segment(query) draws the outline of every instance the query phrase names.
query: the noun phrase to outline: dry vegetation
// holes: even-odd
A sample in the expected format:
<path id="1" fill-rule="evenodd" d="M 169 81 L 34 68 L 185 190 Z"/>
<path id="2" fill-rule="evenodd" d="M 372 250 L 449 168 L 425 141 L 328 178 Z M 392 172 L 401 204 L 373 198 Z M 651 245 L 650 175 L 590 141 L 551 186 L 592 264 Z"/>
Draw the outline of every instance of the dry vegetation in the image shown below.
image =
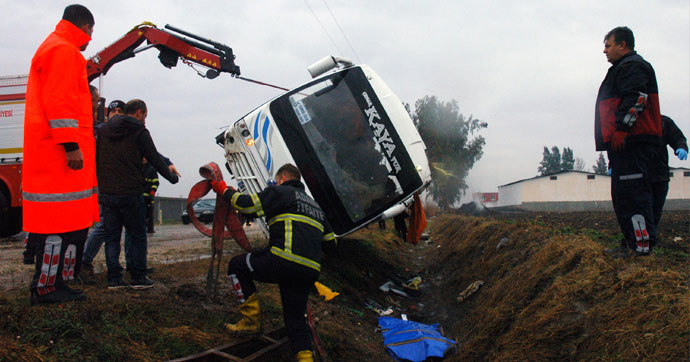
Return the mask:
<path id="1" fill-rule="evenodd" d="M 602 250 L 615 244 L 618 230 L 604 214 L 519 214 L 484 217 L 440 216 L 430 222 L 431 241 L 414 246 L 400 243 L 390 229 L 379 231 L 374 225 L 340 241 L 338 247 L 326 254 L 321 282 L 342 294 L 328 303 L 313 292 L 309 302 L 318 321 L 319 332 L 331 361 L 392 361 L 384 349 L 377 327 L 377 314 L 365 307 L 367 299 L 395 308 L 395 317 L 405 312 L 413 321 L 442 324 L 445 336 L 459 341 L 457 353 L 447 356 L 448 361 L 483 360 L 500 361 L 583 360 L 607 361 L 626 360 L 674 361 L 689 360 L 690 316 L 688 249 L 690 219 L 687 212 L 665 214 L 664 244 L 652 257 L 617 260 L 604 256 Z M 228 285 L 223 281 L 216 299 L 207 301 L 204 288 L 208 260 L 155 265 L 156 288 L 146 291 L 109 291 L 102 286 L 86 287 L 89 301 L 62 305 L 29 307 L 24 286 L 0 294 L 0 361 L 50 361 L 73 360 L 112 361 L 160 361 L 192 354 L 234 340 L 223 331 L 223 323 L 237 320 L 237 308 Z M 276 287 L 260 284 L 259 291 L 267 329 L 282 325 L 280 298 Z M 377 289 L 387 280 L 404 280 L 420 274 L 424 281 L 421 296 L 406 299 Z M 478 279 L 485 285 L 462 302 L 456 301 L 459 293 Z M 289 361 L 289 354 L 284 350 L 270 357 L 272 361 Z M 228 244 L 227 253 L 238 253 L 238 248 Z"/>

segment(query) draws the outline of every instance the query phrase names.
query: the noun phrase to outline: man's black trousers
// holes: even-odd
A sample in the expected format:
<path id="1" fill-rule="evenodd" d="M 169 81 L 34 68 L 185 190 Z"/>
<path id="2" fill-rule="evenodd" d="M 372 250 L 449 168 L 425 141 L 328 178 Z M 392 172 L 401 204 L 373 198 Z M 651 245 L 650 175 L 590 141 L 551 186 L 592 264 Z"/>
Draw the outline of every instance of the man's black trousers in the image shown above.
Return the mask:
<path id="1" fill-rule="evenodd" d="M 638 144 L 628 145 L 621 151 L 609 151 L 608 154 L 611 171 L 611 193 L 613 205 L 619 225 L 624 236 L 624 243 L 628 248 L 644 253 L 650 252 L 657 242 L 657 233 L 654 215 L 654 195 L 649 176 L 650 166 L 654 159 L 654 145 Z"/>

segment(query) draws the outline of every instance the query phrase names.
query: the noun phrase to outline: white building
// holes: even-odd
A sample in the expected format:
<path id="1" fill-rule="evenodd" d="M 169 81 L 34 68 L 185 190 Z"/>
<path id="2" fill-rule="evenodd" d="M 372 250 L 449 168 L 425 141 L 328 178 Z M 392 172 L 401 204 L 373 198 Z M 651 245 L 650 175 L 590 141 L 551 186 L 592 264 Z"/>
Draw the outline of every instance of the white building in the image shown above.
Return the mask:
<path id="1" fill-rule="evenodd" d="M 535 211 L 565 211 L 612 210 L 610 187 L 610 176 L 602 175 L 581 171 L 563 171 L 554 174 L 516 181 L 498 187 L 498 201 L 495 205 L 485 205 L 489 207 L 496 207 L 517 208 Z M 671 168 L 670 175 L 669 190 L 664 208 L 666 210 L 690 210 L 690 168 Z"/>

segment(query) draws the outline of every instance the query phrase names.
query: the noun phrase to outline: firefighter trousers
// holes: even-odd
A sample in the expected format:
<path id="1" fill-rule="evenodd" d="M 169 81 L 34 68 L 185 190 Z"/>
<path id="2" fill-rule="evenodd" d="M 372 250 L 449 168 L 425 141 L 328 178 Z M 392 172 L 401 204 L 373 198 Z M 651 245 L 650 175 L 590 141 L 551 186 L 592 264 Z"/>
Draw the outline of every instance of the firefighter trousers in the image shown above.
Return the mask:
<path id="1" fill-rule="evenodd" d="M 231 259 L 228 268 L 228 275 L 236 277 L 239 282 L 240 290 L 236 290 L 239 298 L 246 298 L 257 292 L 254 280 L 266 283 L 278 284 L 282 303 L 284 320 L 287 330 L 292 352 L 296 354 L 300 351 L 312 349 L 312 337 L 305 316 L 309 292 L 318 278 L 318 272 L 304 267 L 290 267 L 291 263 L 272 254 L 267 249 L 262 251 L 238 255 Z M 303 272 L 297 268 L 304 268 Z"/>
<path id="2" fill-rule="evenodd" d="M 64 281 L 71 280 L 80 272 L 84 244 L 88 233 L 88 228 L 79 230 L 70 232 L 54 234 L 49 234 L 29 233 L 27 244 L 34 252 L 36 256 L 35 266 L 35 270 L 30 287 L 30 291 L 41 295 L 45 295 L 54 291 L 64 285 Z"/>
<path id="3" fill-rule="evenodd" d="M 656 243 L 657 235 L 654 213 L 654 197 L 652 185 L 649 181 L 649 172 L 654 153 L 654 145 L 638 144 L 626 145 L 622 151 L 608 151 L 609 164 L 612 171 L 611 176 L 611 193 L 613 205 L 619 225 L 624 236 L 625 246 L 640 253 L 649 253 Z"/>

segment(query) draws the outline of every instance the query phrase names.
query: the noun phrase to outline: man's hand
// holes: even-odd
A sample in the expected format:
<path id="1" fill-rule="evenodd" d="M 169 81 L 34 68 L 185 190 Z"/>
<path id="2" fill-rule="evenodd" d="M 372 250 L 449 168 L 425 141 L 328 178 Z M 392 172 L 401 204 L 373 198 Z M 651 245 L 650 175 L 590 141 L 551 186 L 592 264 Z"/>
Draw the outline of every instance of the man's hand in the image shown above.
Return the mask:
<path id="1" fill-rule="evenodd" d="M 169 170 L 173 173 L 179 177 L 181 177 L 181 175 L 173 164 L 169 165 Z"/>
<path id="2" fill-rule="evenodd" d="M 219 181 L 211 180 L 212 189 L 219 195 L 223 195 L 228 188 L 224 180 Z"/>
<path id="3" fill-rule="evenodd" d="M 75 170 L 79 170 L 83 168 L 83 155 L 80 149 L 78 149 L 74 151 L 66 151 L 67 165 L 70 169 Z"/>
<path id="4" fill-rule="evenodd" d="M 622 131 L 616 130 L 613 135 L 611 142 L 612 149 L 615 151 L 620 151 L 624 148 L 625 144 L 625 138 L 627 137 L 627 133 Z"/>
<path id="5" fill-rule="evenodd" d="M 688 153 L 687 151 L 681 148 L 680 148 L 675 151 L 675 155 L 681 160 L 683 160 L 683 161 L 687 159 Z"/>

